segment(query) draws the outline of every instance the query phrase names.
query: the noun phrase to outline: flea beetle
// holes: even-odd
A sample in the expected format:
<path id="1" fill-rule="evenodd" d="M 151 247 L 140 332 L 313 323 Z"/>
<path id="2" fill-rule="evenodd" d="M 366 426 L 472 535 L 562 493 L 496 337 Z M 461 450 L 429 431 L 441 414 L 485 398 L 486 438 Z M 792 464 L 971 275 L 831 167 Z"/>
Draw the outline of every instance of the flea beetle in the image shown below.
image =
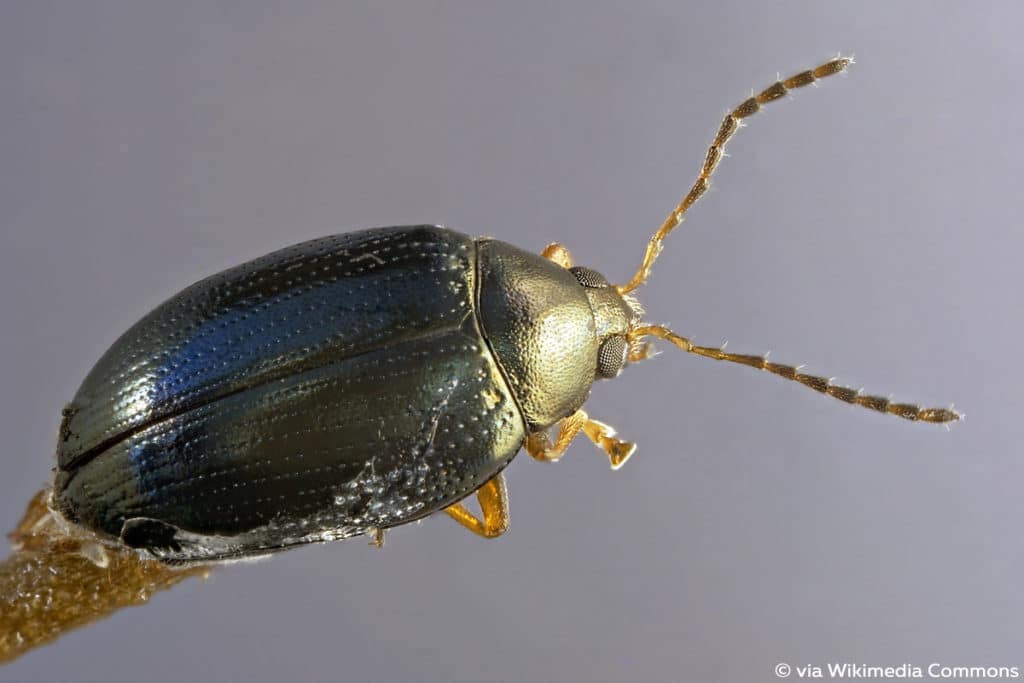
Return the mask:
<path id="1" fill-rule="evenodd" d="M 508 510 L 503 470 L 522 447 L 536 460 L 557 461 L 580 432 L 607 454 L 614 469 L 622 466 L 636 448 L 582 410 L 594 380 L 618 377 L 625 366 L 651 357 L 651 339 L 661 339 L 689 353 L 761 369 L 849 403 L 912 420 L 944 424 L 960 417 L 953 409 L 923 408 L 864 394 L 762 357 L 700 346 L 662 326 L 645 323 L 633 293 L 647 280 L 665 239 L 707 190 L 728 139 L 764 104 L 846 69 L 851 60 L 838 58 L 775 83 L 725 115 L 692 188 L 650 239 L 639 269 L 625 285 L 614 285 L 593 269 L 573 265 L 567 248 L 552 243 L 538 256 L 506 243 L 428 225 L 379 228 L 322 238 L 289 247 L 200 281 L 163 303 L 123 334 L 97 362 L 63 413 L 52 505 L 68 519 L 172 563 L 214 562 L 268 554 L 298 545 L 368 534 L 381 541 L 383 530 L 444 511 L 475 533 L 492 538 L 507 530 Z M 477 517 L 460 502 L 475 492 L 482 512 Z"/>

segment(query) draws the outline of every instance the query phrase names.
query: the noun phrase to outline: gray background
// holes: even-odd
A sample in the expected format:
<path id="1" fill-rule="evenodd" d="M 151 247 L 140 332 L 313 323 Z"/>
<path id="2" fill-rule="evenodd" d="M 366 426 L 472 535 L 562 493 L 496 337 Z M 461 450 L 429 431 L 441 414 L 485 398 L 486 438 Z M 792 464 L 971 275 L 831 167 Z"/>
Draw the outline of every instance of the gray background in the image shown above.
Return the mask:
<path id="1" fill-rule="evenodd" d="M 692 181 L 723 112 L 757 88 L 844 51 L 859 58 L 851 73 L 772 105 L 734 139 L 712 190 L 673 238 L 642 296 L 652 318 L 707 343 L 760 352 L 899 398 L 963 408 L 970 418 L 949 432 L 848 407 L 787 382 L 669 350 L 595 390 L 587 409 L 642 447 L 619 473 L 584 441 L 553 467 L 520 458 L 509 470 L 513 529 L 499 541 L 483 541 L 441 517 L 391 533 L 382 552 L 359 540 L 291 552 L 262 563 L 232 567 L 78 632 L 1 670 L 3 681 L 772 681 L 775 663 L 1024 665 L 1024 594 L 1021 583 L 1024 460 L 1019 452 L 1020 302 L 1023 12 L 1015 3 L 459 2 L 4 2 L 0 11 L 0 427 L 3 438 L 0 520 L 13 526 L 29 496 L 47 480 L 60 409 L 109 342 L 153 305 L 204 275 L 301 239 L 373 225 L 431 221 L 538 249 L 556 238 L 616 282 L 632 274 L 648 236 Z"/>

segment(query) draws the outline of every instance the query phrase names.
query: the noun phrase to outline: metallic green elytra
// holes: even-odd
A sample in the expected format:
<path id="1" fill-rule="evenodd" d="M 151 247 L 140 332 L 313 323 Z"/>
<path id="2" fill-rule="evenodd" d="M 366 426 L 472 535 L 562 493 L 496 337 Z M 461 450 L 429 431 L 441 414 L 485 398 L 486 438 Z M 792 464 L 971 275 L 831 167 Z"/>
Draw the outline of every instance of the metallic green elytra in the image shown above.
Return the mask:
<path id="1" fill-rule="evenodd" d="M 636 315 L 612 287 L 587 288 L 573 273 L 551 261 L 496 240 L 476 239 L 437 226 L 379 228 L 319 239 L 290 247 L 205 279 L 166 301 L 122 335 L 94 366 L 66 410 L 59 441 L 54 503 L 66 518 L 172 561 L 207 561 L 262 554 L 304 543 L 344 538 L 414 521 L 459 501 L 499 473 L 519 450 L 527 434 L 548 428 L 581 407 L 598 372 L 599 352 L 605 339 L 622 336 Z"/>

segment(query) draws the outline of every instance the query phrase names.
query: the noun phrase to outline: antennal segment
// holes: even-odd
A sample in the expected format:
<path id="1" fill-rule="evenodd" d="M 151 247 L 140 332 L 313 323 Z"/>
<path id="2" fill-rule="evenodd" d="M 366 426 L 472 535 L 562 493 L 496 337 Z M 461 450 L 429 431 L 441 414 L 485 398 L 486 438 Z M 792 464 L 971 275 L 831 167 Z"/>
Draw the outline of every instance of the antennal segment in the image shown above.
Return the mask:
<path id="1" fill-rule="evenodd" d="M 618 291 L 623 294 L 633 291 L 648 279 L 653 264 L 663 248 L 663 241 L 684 219 L 685 212 L 697 202 L 710 186 L 710 179 L 723 156 L 725 145 L 742 125 L 741 120 L 758 112 L 762 105 L 783 97 L 792 90 L 810 85 L 821 79 L 844 71 L 854 60 L 848 57 L 838 57 L 813 69 L 801 72 L 787 79 L 776 82 L 758 94 L 749 98 L 726 115 L 707 153 L 699 175 L 690 190 L 650 239 L 640 268 L 628 283 L 617 287 Z"/>
<path id="2" fill-rule="evenodd" d="M 863 394 L 858 390 L 832 384 L 832 379 L 801 373 L 797 367 L 770 362 L 763 356 L 728 353 L 719 348 L 696 346 L 687 338 L 681 336 L 662 326 L 643 326 L 634 329 L 629 336 L 631 341 L 649 336 L 666 340 L 684 351 L 716 360 L 727 361 L 753 367 L 799 383 L 814 390 L 845 402 L 910 420 L 932 423 L 945 423 L 957 421 L 963 416 L 955 410 L 938 408 L 922 408 L 915 404 L 895 403 L 884 397 Z"/>

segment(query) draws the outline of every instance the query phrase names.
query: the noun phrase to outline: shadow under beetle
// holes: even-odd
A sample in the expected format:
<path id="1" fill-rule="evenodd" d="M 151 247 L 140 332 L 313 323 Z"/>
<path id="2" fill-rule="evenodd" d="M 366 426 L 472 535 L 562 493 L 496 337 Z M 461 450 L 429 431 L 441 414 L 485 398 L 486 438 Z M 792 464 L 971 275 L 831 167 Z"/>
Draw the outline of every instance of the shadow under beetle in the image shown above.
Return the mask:
<path id="1" fill-rule="evenodd" d="M 746 117 L 792 90 L 845 70 L 851 60 L 840 57 L 771 86 L 726 114 L 692 188 L 649 242 L 640 268 L 626 285 L 614 286 L 592 269 L 572 266 L 568 250 L 554 243 L 537 256 L 505 243 L 430 226 L 380 228 L 323 238 L 290 247 L 202 280 L 162 304 L 121 336 L 92 369 L 63 415 L 52 505 L 68 519 L 171 562 L 207 562 L 267 554 L 301 544 L 373 533 L 380 543 L 384 530 L 443 510 L 472 531 L 489 538 L 505 532 L 509 520 L 503 470 L 522 447 L 537 460 L 556 461 L 580 431 L 608 454 L 613 468 L 621 466 L 636 448 L 581 410 L 595 379 L 616 377 L 625 365 L 651 356 L 650 338 L 663 339 L 688 352 L 763 369 L 844 401 L 908 419 L 940 423 L 960 419 L 952 409 L 925 409 L 858 392 L 761 357 L 698 346 L 664 327 L 642 323 L 642 310 L 630 293 L 645 282 L 667 236 L 704 192 L 729 140 Z M 458 501 L 475 492 L 483 515 L 479 519 Z"/>

